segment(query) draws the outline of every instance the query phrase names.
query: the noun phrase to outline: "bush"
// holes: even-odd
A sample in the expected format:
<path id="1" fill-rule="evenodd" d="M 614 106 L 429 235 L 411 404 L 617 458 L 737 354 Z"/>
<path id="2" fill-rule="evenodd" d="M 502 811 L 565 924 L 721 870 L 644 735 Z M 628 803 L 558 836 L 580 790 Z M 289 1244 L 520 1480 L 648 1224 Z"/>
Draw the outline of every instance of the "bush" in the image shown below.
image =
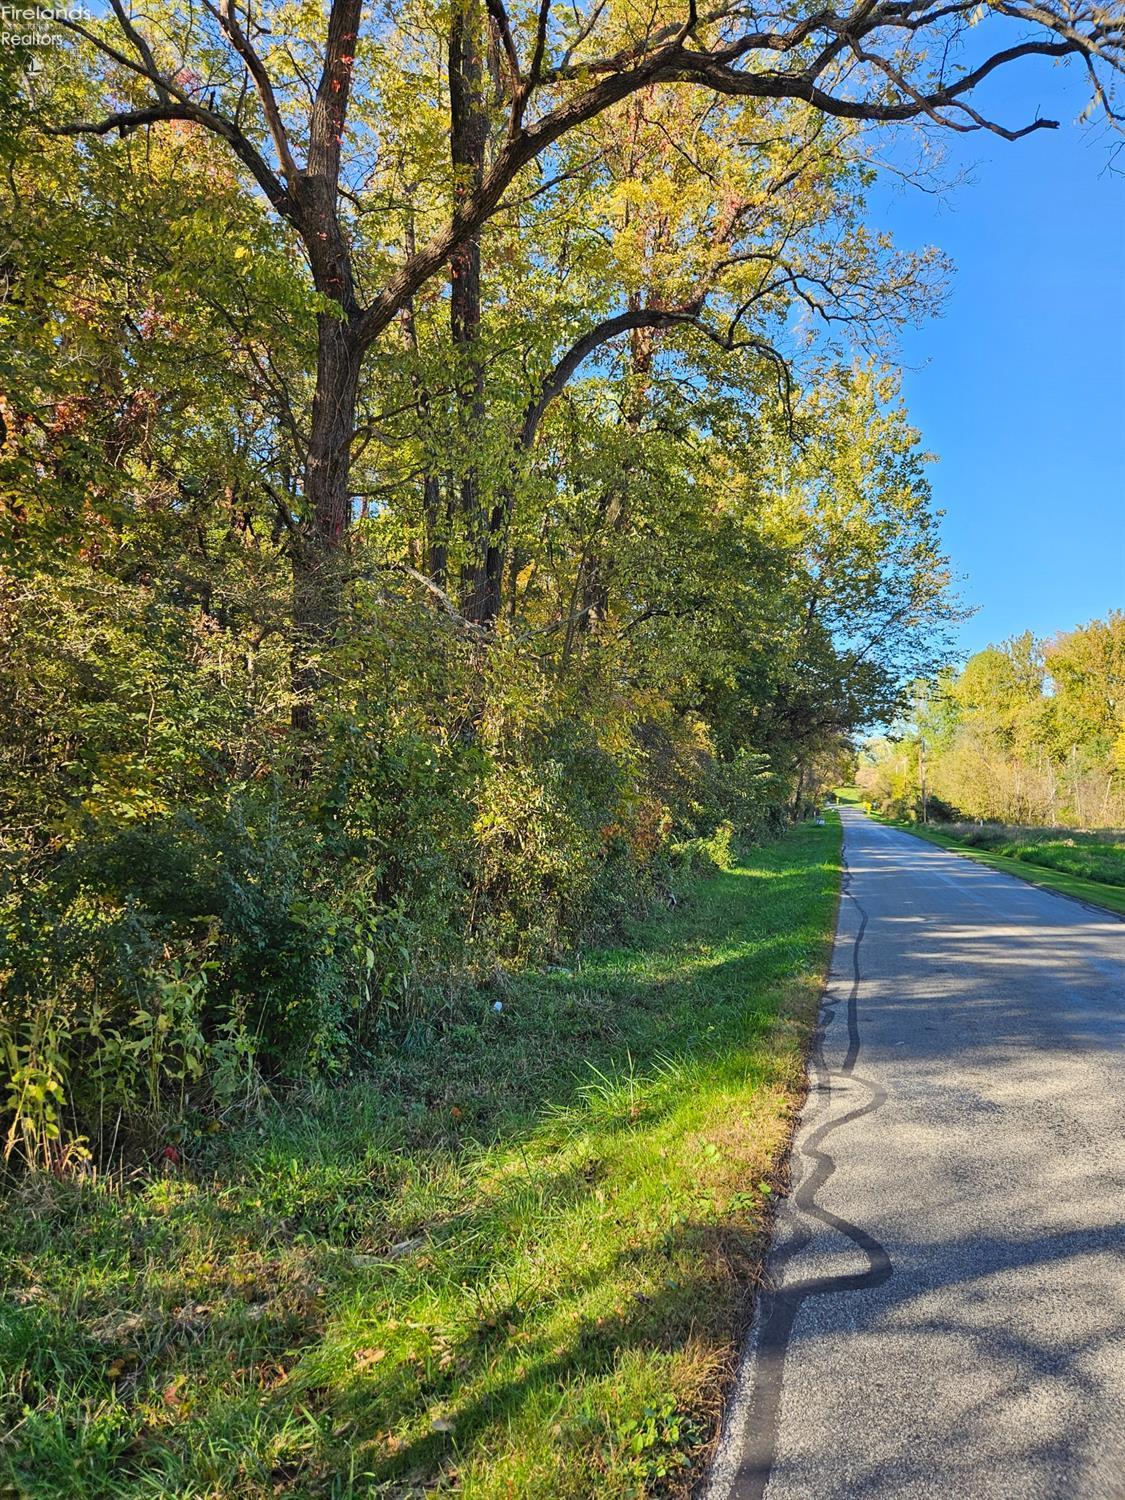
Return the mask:
<path id="1" fill-rule="evenodd" d="M 71 1137 L 88 1136 L 98 1150 L 118 1130 L 118 1117 L 149 1121 L 194 1102 L 220 1109 L 249 1084 L 249 1075 L 331 1069 L 344 1060 L 375 982 L 385 991 L 405 982 L 410 956 L 391 912 L 356 898 L 361 893 L 335 887 L 306 830 L 276 827 L 258 842 L 240 821 L 207 828 L 188 817 L 172 817 L 92 839 L 46 872 L 28 864 L 8 881 L 1 900 L 0 966 L 7 977 L 0 1040 L 8 1071 L 6 1148 L 45 1164 L 63 1147 L 65 1120 Z"/>
<path id="2" fill-rule="evenodd" d="M 692 875 L 717 871 L 728 871 L 733 867 L 734 857 L 732 849 L 733 829 L 729 822 L 723 822 L 711 835 L 673 843 L 670 850 L 674 864 L 681 871 Z"/>
<path id="3" fill-rule="evenodd" d="M 279 629 L 242 655 L 175 578 L 165 594 L 155 582 L 92 591 L 66 581 L 29 583 L 8 639 L 23 675 L 0 734 L 0 978 L 0 1123 L 5 1153 L 44 1166 L 168 1133 L 174 1119 L 208 1117 L 266 1089 L 331 1075 L 400 1044 L 462 988 L 556 955 L 587 933 L 607 934 L 703 869 L 729 868 L 735 843 L 770 832 L 784 815 L 784 787 L 760 754 L 717 755 L 702 721 L 668 712 L 639 722 L 608 677 L 562 691 L 547 666 L 519 643 L 499 638 L 484 657 L 419 611 L 380 604 L 380 632 L 334 654 L 325 672 L 340 688 L 309 739 L 289 733 L 289 664 Z"/>

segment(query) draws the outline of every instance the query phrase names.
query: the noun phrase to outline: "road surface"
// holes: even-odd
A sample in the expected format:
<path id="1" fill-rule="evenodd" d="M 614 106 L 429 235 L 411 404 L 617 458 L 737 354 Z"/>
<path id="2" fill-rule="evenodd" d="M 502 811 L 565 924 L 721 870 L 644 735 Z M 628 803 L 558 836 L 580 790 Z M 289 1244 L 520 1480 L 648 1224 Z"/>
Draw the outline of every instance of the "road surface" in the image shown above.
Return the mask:
<path id="1" fill-rule="evenodd" d="M 794 1146 L 792 1194 L 781 1205 L 766 1285 L 706 1492 L 707 1500 L 885 1500 L 1125 1500 L 1125 923 L 895 831 L 844 809 L 846 874 L 831 974 L 811 1066 L 810 1091 Z"/>

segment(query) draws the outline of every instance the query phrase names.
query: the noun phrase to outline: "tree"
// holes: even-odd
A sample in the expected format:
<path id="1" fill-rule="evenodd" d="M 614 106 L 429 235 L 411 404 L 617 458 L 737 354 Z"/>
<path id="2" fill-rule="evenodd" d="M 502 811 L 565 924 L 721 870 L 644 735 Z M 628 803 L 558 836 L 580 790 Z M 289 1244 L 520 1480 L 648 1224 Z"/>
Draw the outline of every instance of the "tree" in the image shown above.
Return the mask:
<path id="1" fill-rule="evenodd" d="M 926 710 L 901 726 L 902 754 L 915 753 L 924 736 L 932 788 L 946 803 L 975 818 L 1034 825 L 1109 826 L 1125 818 L 1121 763 L 1117 755 L 1122 733 L 1122 616 L 1113 611 L 1108 618 L 1042 642 L 1028 632 L 971 656 L 960 673 L 945 675 L 935 683 Z M 883 767 L 877 791 L 886 806 L 898 799 L 889 752 L 875 757 Z"/>
<path id="2" fill-rule="evenodd" d="M 361 0 L 331 0 L 318 38 L 274 37 L 262 17 L 227 0 L 210 0 L 184 13 L 171 4 L 154 19 L 132 14 L 125 0 L 111 0 L 114 15 L 103 23 L 60 19 L 81 47 L 81 66 L 94 70 L 104 109 L 93 118 L 70 118 L 65 86 L 45 100 L 39 114 L 49 133 L 101 139 L 171 122 L 186 123 L 216 136 L 298 240 L 318 299 L 315 387 L 303 423 L 306 436 L 294 556 L 296 629 L 302 641 L 299 692 L 306 723 L 316 682 L 309 658 L 334 627 L 342 582 L 341 553 L 352 517 L 351 462 L 363 361 L 435 274 L 449 264 L 459 284 L 451 309 L 458 341 L 471 343 L 475 334 L 477 237 L 525 174 L 560 144 L 643 90 L 670 82 L 746 99 L 800 101 L 828 118 L 875 123 L 922 121 L 962 130 L 986 128 L 1012 139 L 1054 123 L 1042 119 L 1011 127 L 986 119 L 972 104 L 974 89 L 997 70 L 1029 57 L 1078 58 L 1088 69 L 1096 97 L 1108 110 L 1107 77 L 1122 66 L 1125 20 L 1118 8 L 1025 0 L 992 4 L 990 26 L 975 27 L 976 0 L 931 8 L 917 0 L 864 1 L 851 10 L 809 12 L 797 5 L 767 16 L 756 8 L 700 12 L 693 2 L 642 16 L 625 6 L 600 4 L 559 15 L 549 2 L 511 16 L 501 0 L 454 0 L 447 44 L 451 176 L 435 181 L 425 109 L 403 111 L 388 137 L 376 125 L 382 101 L 401 111 L 401 72 L 415 70 L 408 21 L 382 21 L 363 35 Z M 363 233 L 363 219 L 408 194 L 431 232 L 401 256 Z M 992 45 L 994 27 L 1019 33 L 1009 45 Z M 422 66 L 412 81 L 432 83 Z M 471 476 L 464 503 L 474 505 Z"/>
<path id="3" fill-rule="evenodd" d="M 862 225 L 865 170 L 852 153 L 855 130 L 831 127 L 804 105 L 714 100 L 701 92 L 663 88 L 636 97 L 621 122 L 602 120 L 561 160 L 550 194 L 535 195 L 489 226 L 475 275 L 481 312 L 475 353 L 455 338 L 446 356 L 438 303 L 411 312 L 405 338 L 413 355 L 432 349 L 426 370 L 409 376 L 425 390 L 424 413 L 412 411 L 407 388 L 388 400 L 404 424 L 372 459 L 381 488 L 393 494 L 405 435 L 426 452 L 422 495 L 433 495 L 435 463 L 453 468 L 458 503 L 451 503 L 437 553 L 432 546 L 434 502 L 395 504 L 428 533 L 414 555 L 439 560 L 430 577 L 441 585 L 450 547 L 463 558 L 461 612 L 474 624 L 493 624 L 508 586 L 510 615 L 517 609 L 509 534 L 540 473 L 553 462 L 545 423 L 575 381 L 598 379 L 627 359 L 632 371 L 622 409 L 622 441 L 603 478 L 590 477 L 599 497 L 586 558 L 569 612 L 567 650 L 605 615 L 613 540 L 628 527 L 628 474 L 636 474 L 641 438 L 660 404 L 652 399 L 673 380 L 752 386 L 758 367 L 773 380 L 788 409 L 794 377 L 784 347 L 797 313 L 804 312 L 860 341 L 921 313 L 939 289 L 940 257 L 900 255 Z M 459 394 L 443 419 L 439 391 L 457 369 Z M 464 507 L 465 474 L 471 474 L 472 506 Z"/>
<path id="4" fill-rule="evenodd" d="M 1095 747 L 1103 758 L 1110 754 L 1125 732 L 1125 613 L 1112 610 L 1107 618 L 1059 635 L 1045 645 L 1044 665 L 1054 687 L 1057 731 L 1064 753 L 1076 742 Z"/>

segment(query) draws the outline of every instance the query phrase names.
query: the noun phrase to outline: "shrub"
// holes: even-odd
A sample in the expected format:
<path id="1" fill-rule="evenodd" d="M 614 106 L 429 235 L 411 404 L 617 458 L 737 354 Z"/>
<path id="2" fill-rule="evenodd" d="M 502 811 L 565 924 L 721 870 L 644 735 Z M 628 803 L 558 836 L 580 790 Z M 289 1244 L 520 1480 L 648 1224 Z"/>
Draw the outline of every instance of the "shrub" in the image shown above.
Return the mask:
<path id="1" fill-rule="evenodd" d="M 267 1088 L 336 1074 L 376 1052 L 398 1046 L 460 988 L 557 954 L 588 932 L 606 933 L 701 870 L 730 867 L 736 842 L 768 832 L 783 817 L 784 787 L 760 754 L 717 755 L 702 721 L 665 711 L 640 723 L 608 675 L 562 691 L 542 660 L 502 635 L 483 658 L 418 611 L 381 606 L 379 635 L 354 634 L 325 667 L 339 691 L 309 739 L 289 734 L 288 657 L 262 640 L 239 657 L 210 613 L 201 613 L 177 577 L 164 595 L 154 583 L 95 590 L 37 579 L 19 607 L 46 627 L 13 629 L 24 690 L 0 734 L 0 980 L 0 1134 L 5 1154 L 43 1166 L 151 1138 L 176 1118 L 209 1116 Z"/>

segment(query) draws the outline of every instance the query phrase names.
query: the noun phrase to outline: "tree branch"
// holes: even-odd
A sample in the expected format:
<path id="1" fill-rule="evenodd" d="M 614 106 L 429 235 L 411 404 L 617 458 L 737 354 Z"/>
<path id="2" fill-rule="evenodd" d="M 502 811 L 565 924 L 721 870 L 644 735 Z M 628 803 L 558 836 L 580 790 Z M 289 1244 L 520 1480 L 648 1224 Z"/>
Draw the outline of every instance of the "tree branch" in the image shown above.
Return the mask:
<path id="1" fill-rule="evenodd" d="M 583 76 L 601 74 L 597 81 L 564 100 L 530 127 L 511 137 L 496 157 L 479 190 L 457 205 L 448 223 L 390 279 L 359 320 L 358 334 L 365 345 L 378 336 L 396 315 L 399 305 L 444 264 L 453 249 L 476 233 L 494 211 L 514 176 L 558 139 L 648 85 L 664 82 L 698 84 L 729 96 L 800 100 L 834 118 L 876 123 L 908 122 L 927 114 L 946 126 L 954 124 L 938 112 L 953 105 L 965 109 L 962 98 L 999 68 L 1029 56 L 1060 58 L 1083 50 L 1078 40 L 1026 41 L 997 52 L 956 82 L 896 103 L 876 97 L 851 99 L 834 95 L 808 71 L 756 71 L 732 66 L 738 59 L 753 51 L 789 52 L 809 38 L 818 27 L 848 34 L 849 23 L 831 13 L 817 12 L 785 32 L 754 32 L 713 53 L 685 49 L 675 27 L 655 34 L 666 39 L 653 47 L 652 39 L 614 57 L 580 65 Z M 862 35 L 882 25 L 910 26 L 915 0 L 903 4 L 863 8 Z M 972 128 L 987 128 L 1012 140 L 1037 129 L 1052 128 L 1058 123 L 1041 119 L 1016 132 L 977 117 Z"/>
<path id="2" fill-rule="evenodd" d="M 533 444 L 540 422 L 548 407 L 561 393 L 578 368 L 593 352 L 624 332 L 641 329 L 693 328 L 726 353 L 752 348 L 771 362 L 777 370 L 787 411 L 791 415 L 790 403 L 792 383 L 788 364 L 779 352 L 763 340 L 751 337 L 739 339 L 735 336 L 738 323 L 746 308 L 741 308 L 725 334 L 710 326 L 700 316 L 707 292 L 700 292 L 695 299 L 676 308 L 642 308 L 629 310 L 605 319 L 590 329 L 577 340 L 544 378 L 535 398 L 526 409 L 517 440 L 518 450 L 527 452 Z"/>
<path id="3" fill-rule="evenodd" d="M 160 74 L 148 42 L 132 23 L 120 0 L 111 0 L 111 5 L 121 28 L 141 58 L 146 73 L 152 80 L 162 103 L 170 103 L 171 95 Z"/>
<path id="4" fill-rule="evenodd" d="M 204 0 L 207 9 L 216 18 L 244 63 L 254 82 L 280 163 L 282 174 L 292 191 L 299 176 L 299 172 L 267 69 L 242 28 L 235 13 L 233 0 L 221 0 L 217 7 L 208 0 Z"/>
<path id="5" fill-rule="evenodd" d="M 444 613 L 462 630 L 473 639 L 486 640 L 490 638 L 490 632 L 483 627 L 467 619 L 459 610 L 449 594 L 432 579 L 407 564 L 392 562 L 383 563 L 384 570 L 401 574 L 409 578 L 427 591 L 438 604 Z"/>
<path id="6" fill-rule="evenodd" d="M 239 128 L 232 121 L 213 111 L 187 101 L 118 112 L 100 120 L 41 126 L 45 133 L 54 136 L 106 135 L 116 131 L 123 137 L 141 127 L 162 121 L 180 120 L 196 124 L 227 141 L 233 151 L 250 171 L 278 213 L 290 220 L 294 221 L 294 205 L 284 185 Z"/>

